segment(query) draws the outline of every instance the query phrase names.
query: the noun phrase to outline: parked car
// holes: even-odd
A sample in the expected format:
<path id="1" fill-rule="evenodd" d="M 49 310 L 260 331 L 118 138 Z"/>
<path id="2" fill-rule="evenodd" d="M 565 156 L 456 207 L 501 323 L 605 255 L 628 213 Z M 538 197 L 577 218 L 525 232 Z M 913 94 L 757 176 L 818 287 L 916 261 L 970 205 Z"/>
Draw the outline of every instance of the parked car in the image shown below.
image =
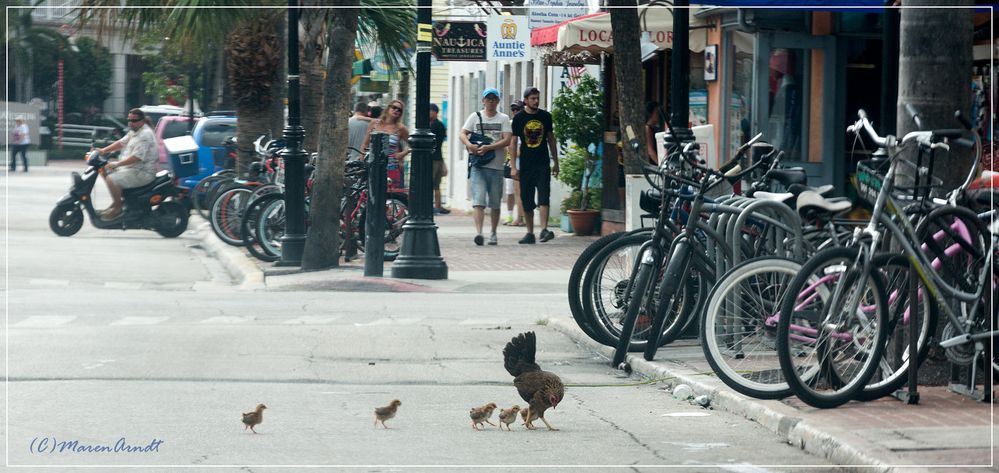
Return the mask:
<path id="1" fill-rule="evenodd" d="M 225 159 L 225 150 L 224 143 L 227 138 L 236 135 L 237 118 L 233 115 L 220 115 L 210 114 L 199 119 L 193 130 L 192 135 L 198 146 L 198 165 L 197 174 L 185 176 L 177 174 L 180 180 L 179 184 L 184 187 L 192 188 L 202 179 L 221 169 Z"/>
<path id="2" fill-rule="evenodd" d="M 166 139 L 189 134 L 190 124 L 193 120 L 195 126 L 201 118 L 192 118 L 184 116 L 163 116 L 157 123 L 155 129 L 159 157 L 158 164 L 158 170 L 167 169 L 170 167 L 168 155 L 162 140 Z"/>
<path id="3" fill-rule="evenodd" d="M 187 116 L 189 111 L 187 108 L 169 105 L 144 105 L 138 108 L 143 111 L 152 124 L 154 128 L 157 126 L 159 120 L 166 116 Z M 194 116 L 199 118 L 202 114 L 201 111 L 198 107 L 194 107 Z"/>

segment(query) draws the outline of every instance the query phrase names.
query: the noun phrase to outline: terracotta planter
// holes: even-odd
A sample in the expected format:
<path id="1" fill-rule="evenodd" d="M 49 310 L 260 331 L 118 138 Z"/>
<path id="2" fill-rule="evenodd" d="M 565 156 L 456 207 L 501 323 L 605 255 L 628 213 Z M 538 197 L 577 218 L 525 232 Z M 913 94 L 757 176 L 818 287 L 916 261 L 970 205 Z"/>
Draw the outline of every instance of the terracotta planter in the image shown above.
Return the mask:
<path id="1" fill-rule="evenodd" d="M 596 210 L 568 210 L 569 218 L 575 235 L 580 236 L 584 236 L 591 235 L 594 229 L 597 218 L 600 214 L 600 212 Z"/>

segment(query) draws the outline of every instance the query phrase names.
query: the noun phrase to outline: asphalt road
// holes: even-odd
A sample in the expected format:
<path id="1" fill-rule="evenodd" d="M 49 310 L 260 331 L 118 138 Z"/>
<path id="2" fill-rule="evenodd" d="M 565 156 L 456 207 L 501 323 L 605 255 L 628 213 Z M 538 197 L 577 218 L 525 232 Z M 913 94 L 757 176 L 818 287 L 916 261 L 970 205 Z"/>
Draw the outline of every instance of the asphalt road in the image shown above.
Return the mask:
<path id="1" fill-rule="evenodd" d="M 5 366 L 7 375 L 4 436 L 6 461 L 11 465 L 146 465 L 145 471 L 167 471 L 169 465 L 242 467 L 243 471 L 273 471 L 289 465 L 337 465 L 363 471 L 465 470 L 473 466 L 547 466 L 546 471 L 569 471 L 585 465 L 615 465 L 635 471 L 652 471 L 657 466 L 687 466 L 679 471 L 775 472 L 792 470 L 786 465 L 817 465 L 811 471 L 826 471 L 826 462 L 787 445 L 756 424 L 736 416 L 673 399 L 658 381 L 618 377 L 606 360 L 537 321 L 569 310 L 562 293 L 500 294 L 495 293 L 425 294 L 337 292 L 245 291 L 237 289 L 218 263 L 207 257 L 191 233 L 167 240 L 150 231 L 97 231 L 88 223 L 76 237 L 58 238 L 47 227 L 48 213 L 70 182 L 70 167 L 55 165 L 9 176 L 6 181 Z M 516 423 L 513 431 L 472 431 L 467 410 L 489 402 L 523 405 L 502 365 L 502 346 L 513 336 L 528 329 L 538 332 L 538 364 L 560 375 L 569 386 L 563 403 L 545 417 L 560 431 L 528 431 Z M 373 409 L 397 397 L 403 403 L 388 430 L 373 427 Z M 261 402 L 268 406 L 257 435 L 244 432 L 239 416 Z M 115 445 L 119 439 L 146 452 L 91 453 L 70 451 L 81 446 Z"/>

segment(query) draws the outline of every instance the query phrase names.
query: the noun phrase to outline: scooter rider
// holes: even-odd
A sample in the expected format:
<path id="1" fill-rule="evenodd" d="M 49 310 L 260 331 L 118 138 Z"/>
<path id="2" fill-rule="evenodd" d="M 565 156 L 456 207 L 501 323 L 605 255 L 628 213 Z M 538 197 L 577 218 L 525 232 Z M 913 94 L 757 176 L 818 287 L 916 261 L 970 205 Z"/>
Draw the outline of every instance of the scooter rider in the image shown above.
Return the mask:
<path id="1" fill-rule="evenodd" d="M 110 163 L 104 167 L 103 176 L 113 199 L 112 206 L 98 213 L 103 220 L 111 220 L 121 214 L 123 201 L 122 195 L 123 189 L 136 188 L 149 184 L 155 179 L 156 165 L 158 158 L 155 135 L 143 111 L 136 108 L 129 111 L 128 116 L 128 125 L 130 130 L 125 137 L 103 148 L 98 148 L 99 153 L 103 155 L 123 149 L 121 154 L 124 158 Z"/>

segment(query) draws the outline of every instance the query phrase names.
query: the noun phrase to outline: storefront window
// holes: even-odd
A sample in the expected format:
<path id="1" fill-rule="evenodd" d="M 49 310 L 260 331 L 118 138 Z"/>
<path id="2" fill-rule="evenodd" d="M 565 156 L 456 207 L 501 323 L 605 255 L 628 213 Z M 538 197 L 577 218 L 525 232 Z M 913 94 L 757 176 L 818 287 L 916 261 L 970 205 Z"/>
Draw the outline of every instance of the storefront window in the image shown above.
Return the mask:
<path id="1" fill-rule="evenodd" d="M 730 99 L 728 110 L 726 139 L 728 144 L 728 157 L 733 156 L 737 149 L 751 137 L 751 131 L 753 88 L 754 36 L 743 32 L 733 31 L 730 35 L 730 55 L 733 59 L 731 74 L 730 88 L 727 95 Z"/>

